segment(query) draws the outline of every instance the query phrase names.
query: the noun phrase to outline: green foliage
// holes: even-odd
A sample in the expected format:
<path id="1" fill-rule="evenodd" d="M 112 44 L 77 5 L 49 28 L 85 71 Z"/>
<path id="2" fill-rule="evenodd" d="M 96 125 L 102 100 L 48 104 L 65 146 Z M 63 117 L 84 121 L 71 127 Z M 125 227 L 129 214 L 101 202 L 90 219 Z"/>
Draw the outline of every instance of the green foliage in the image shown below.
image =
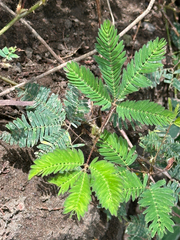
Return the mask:
<path id="1" fill-rule="evenodd" d="M 155 72 L 154 72 L 147 74 L 147 76 L 152 82 L 152 87 L 156 87 L 159 83 L 160 85 L 160 81 L 164 73 L 165 72 L 166 72 L 165 68 L 164 70 L 163 67 L 158 68 Z"/>
<path id="2" fill-rule="evenodd" d="M 120 186 L 122 184 L 120 179 L 117 173 L 117 171 L 113 164 L 109 162 L 102 160 L 104 161 L 97 161 L 97 159 L 94 159 L 90 165 L 91 175 L 92 175 L 91 180 L 92 187 L 93 191 L 95 191 L 97 197 L 100 203 L 104 208 L 109 210 L 111 214 L 117 216 L 117 213 L 119 204 L 122 200 L 122 194 Z"/>
<path id="3" fill-rule="evenodd" d="M 52 173 L 54 173 L 74 170 L 75 169 L 80 166 L 84 163 L 84 158 L 83 154 L 80 149 L 79 151 L 78 151 L 74 149 L 73 150 L 69 149 L 56 149 L 56 150 L 47 154 L 42 155 L 40 159 L 35 160 L 34 165 L 31 166 L 31 169 L 29 174 L 29 178 L 30 180 L 33 176 L 38 175 L 46 176 Z"/>
<path id="4" fill-rule="evenodd" d="M 143 101 L 137 101 L 139 102 L 132 101 L 128 101 L 121 103 L 117 105 L 117 110 L 118 116 L 124 120 L 126 118 L 130 120 L 131 122 L 131 118 L 132 118 L 137 121 L 138 121 L 143 124 L 152 125 L 154 124 L 159 125 L 165 125 L 171 122 L 175 117 L 170 111 L 166 110 L 161 106 L 155 103 L 151 102 L 147 101 L 149 100 L 145 100 Z"/>
<path id="5" fill-rule="evenodd" d="M 156 152 L 158 151 L 159 147 L 160 149 L 157 160 L 169 160 L 167 159 L 174 157 L 179 163 L 180 159 L 180 143 L 170 135 L 170 131 L 166 136 L 167 128 L 167 127 L 158 127 L 153 131 L 149 131 L 148 135 L 145 136 L 141 138 L 140 146 L 144 148 L 144 152 L 145 151 L 151 154 L 152 157 L 156 155 Z M 162 143 L 163 140 L 163 145 Z"/>
<path id="6" fill-rule="evenodd" d="M 126 232 L 129 236 L 128 240 L 151 240 L 151 238 L 150 233 L 144 218 L 143 214 L 139 214 L 138 216 L 131 216 L 131 220 L 127 228 L 126 227 Z"/>
<path id="7" fill-rule="evenodd" d="M 62 126 L 62 123 L 65 119 L 65 113 L 62 107 L 62 103 L 59 100 L 57 95 L 53 94 L 49 96 L 50 90 L 44 87 L 40 87 L 35 84 L 30 85 L 30 84 L 26 86 L 26 90 L 22 96 L 21 100 L 28 101 L 34 100 L 35 102 L 33 106 L 27 107 L 27 117 L 23 114 L 20 120 L 19 118 L 11 122 L 6 126 L 12 133 L 6 132 L 4 133 L 3 138 L 12 145 L 17 143 L 21 148 L 26 146 L 30 147 L 36 145 L 39 141 L 42 142 L 44 138 L 45 138 L 61 130 Z"/>
<path id="8" fill-rule="evenodd" d="M 110 107 L 111 105 L 111 100 L 107 89 L 103 84 L 102 80 L 94 77 L 93 73 L 88 69 L 87 69 L 83 66 L 79 67 L 79 65 L 75 62 L 70 62 L 72 63 L 68 63 L 65 69 L 67 77 L 68 77 L 70 83 L 77 87 L 80 91 L 93 101 L 95 105 L 104 106 L 102 109 L 103 110 Z"/>
<path id="9" fill-rule="evenodd" d="M 26 146 L 30 147 L 36 145 L 40 142 L 38 146 L 40 150 L 38 156 L 43 153 L 47 153 L 59 147 L 61 149 L 71 145 L 71 139 L 68 131 L 62 128 L 65 118 L 68 118 L 74 126 L 80 125 L 79 124 L 80 119 L 83 120 L 82 114 L 88 112 L 87 100 L 80 99 L 81 95 L 74 87 L 71 86 L 70 85 L 65 97 L 64 102 L 65 107 L 63 108 L 62 104 L 57 94 L 50 94 L 50 89 L 41 86 L 41 87 L 34 83 L 32 84 L 27 84 L 25 87 L 25 91 L 19 91 L 19 96 L 22 101 L 34 101 L 34 106 L 26 106 L 26 115 L 22 115 L 21 119 L 17 119 L 5 126 L 11 131 L 9 132 L 3 132 L 1 138 L 12 145 L 17 143 L 21 148 Z M 72 101 L 76 100 L 76 104 Z M 72 107 L 69 105 L 72 104 Z"/>
<path id="10" fill-rule="evenodd" d="M 117 216 L 120 222 L 122 222 L 123 219 L 127 221 L 127 207 L 125 202 L 121 203 L 118 209 Z"/>
<path id="11" fill-rule="evenodd" d="M 180 181 L 180 164 L 177 165 L 170 170 L 169 173 L 173 179 L 175 179 L 179 181 Z"/>
<path id="12" fill-rule="evenodd" d="M 174 45 L 178 48 L 179 51 L 180 49 L 180 39 L 179 38 L 173 30 L 170 31 L 172 41 Z M 178 33 L 180 34 L 180 24 L 178 22 L 174 22 L 173 24 L 175 28 L 176 28 Z"/>
<path id="13" fill-rule="evenodd" d="M 129 149 L 127 141 L 113 133 L 108 132 L 105 128 L 109 122 L 113 121 L 114 126 L 118 125 L 127 125 L 126 120 L 128 119 L 133 127 L 136 123 L 161 126 L 160 134 L 155 135 L 144 138 L 143 146 L 147 148 L 157 152 L 158 146 L 161 146 L 160 141 L 168 124 L 178 126 L 178 108 L 167 110 L 155 103 L 148 101 L 125 101 L 127 95 L 137 91 L 142 87 L 154 86 L 149 74 L 162 67 L 161 61 L 165 52 L 165 40 L 156 39 L 143 46 L 127 66 L 128 68 L 121 70 L 126 59 L 122 40 L 121 42 L 114 27 L 108 19 L 102 25 L 99 31 L 96 48 L 99 55 L 95 57 L 101 73 L 102 79 L 97 77 L 88 69 L 72 61 L 67 63 L 65 70 L 69 83 L 65 97 L 62 103 L 57 94 L 51 94 L 49 89 L 33 84 L 27 84 L 24 91 L 20 91 L 19 96 L 22 101 L 34 101 L 34 105 L 26 108 L 26 114 L 7 125 L 9 131 L 4 133 L 2 138 L 11 144 L 18 144 L 22 147 L 35 145 L 39 149 L 38 156 L 31 168 L 28 179 L 38 175 L 46 176 L 50 175 L 49 182 L 55 184 L 59 187 L 59 195 L 68 192 L 64 205 L 64 214 L 77 215 L 78 220 L 83 217 L 91 200 L 91 195 L 95 194 L 101 206 L 112 215 L 119 216 L 119 209 L 120 203 L 124 204 L 130 200 L 140 198 L 139 203 L 142 207 L 147 207 L 144 212 L 146 224 L 150 223 L 149 230 L 153 238 L 157 234 L 162 238 L 167 228 L 171 232 L 173 223 L 170 214 L 170 208 L 177 201 L 178 187 L 172 184 L 165 187 L 165 181 L 160 181 L 151 185 L 148 180 L 151 170 L 146 174 L 135 174 L 133 167 L 138 164 L 135 147 Z M 86 144 L 92 148 L 88 157 L 80 150 L 74 148 L 81 145 L 71 142 L 69 129 L 74 133 L 72 126 L 77 127 L 83 122 L 90 125 L 94 125 L 91 132 L 92 144 Z M 88 104 L 88 98 L 104 112 L 103 121 L 99 129 L 93 118 L 89 120 L 91 113 L 86 120 L 86 114 L 89 110 Z M 166 139 L 165 146 L 169 144 L 168 153 L 163 160 L 168 156 L 179 157 L 174 155 L 179 148 L 178 135 L 172 140 L 173 128 Z M 146 226 L 142 218 L 134 220 L 141 225 Z M 149 237 L 148 232 L 140 227 L 143 236 Z M 93 151 L 98 157 L 91 159 Z M 176 195 L 171 193 L 176 190 Z M 163 155 L 163 149 L 159 154 Z"/>
<path id="14" fill-rule="evenodd" d="M 13 59 L 14 58 L 18 58 L 20 57 L 16 54 L 15 53 L 17 49 L 16 47 L 11 47 L 9 48 L 5 47 L 1 50 L 0 48 L 0 56 L 4 58 L 4 60 L 8 60 L 9 61 Z"/>
<path id="15" fill-rule="evenodd" d="M 135 147 L 131 148 L 131 150 L 128 150 L 128 146 L 127 141 L 122 138 L 121 136 L 119 139 L 115 133 L 112 134 L 108 132 L 105 130 L 101 136 L 100 135 L 99 143 L 96 145 L 100 147 L 99 149 L 99 153 L 103 156 L 104 156 L 104 159 L 108 160 L 114 163 L 119 164 L 122 166 L 128 166 L 132 164 L 136 159 L 137 158 L 137 154 L 134 154 L 135 150 Z"/>
<path id="16" fill-rule="evenodd" d="M 68 85 L 67 90 L 66 97 L 64 100 L 65 107 L 65 111 L 67 115 L 68 120 L 76 126 L 82 125 L 80 124 L 82 123 L 80 122 L 85 121 L 84 115 L 89 112 L 89 109 L 88 104 L 86 99 L 82 99 L 81 97 L 81 93 L 78 90 L 78 89 L 73 86 L 69 84 Z"/>
<path id="17" fill-rule="evenodd" d="M 127 65 L 127 70 L 124 69 L 123 72 L 122 79 L 122 83 L 119 90 L 119 94 L 118 98 L 120 99 L 126 97 L 124 96 L 128 94 L 139 90 L 139 88 L 144 87 L 152 86 L 152 84 L 151 80 L 147 78 L 144 74 L 155 72 L 157 68 L 162 66 L 162 63 L 157 61 L 163 60 L 162 59 L 165 52 L 165 45 L 166 43 L 164 39 L 159 40 L 158 37 L 156 40 L 152 41 L 149 42 L 148 46 L 144 46 L 137 52 L 135 54 L 134 60 L 130 60 L 132 61 Z"/>
<path id="18" fill-rule="evenodd" d="M 65 129 L 61 129 L 57 132 L 59 133 L 54 133 L 48 136 L 44 137 L 40 144 L 36 147 L 40 150 L 36 153 L 38 157 L 42 155 L 43 154 L 47 153 L 52 152 L 56 149 L 58 148 L 62 149 L 66 149 L 66 147 L 70 147 L 72 145 L 71 143 L 71 139 L 69 134 L 68 131 L 64 130 Z"/>
<path id="19" fill-rule="evenodd" d="M 99 31 L 99 38 L 97 38 L 98 44 L 95 45 L 96 49 L 101 56 L 95 56 L 95 59 L 99 66 L 103 79 L 107 85 L 110 91 L 113 98 L 115 100 L 118 96 L 118 91 L 120 83 L 121 71 L 121 69 L 126 59 L 124 56 L 125 56 L 125 51 L 122 52 L 123 48 L 124 48 L 122 40 L 120 43 L 118 43 L 119 37 L 117 34 L 117 31 L 113 25 L 111 25 L 110 21 L 105 21 L 100 30 Z"/>
<path id="20" fill-rule="evenodd" d="M 142 192 L 146 186 L 146 182 L 147 178 L 145 176 L 144 181 L 143 185 L 140 180 L 135 173 L 131 172 L 128 170 L 124 168 L 118 168 L 119 172 L 120 178 L 122 182 L 121 188 L 123 193 L 123 200 L 124 202 L 128 202 L 132 196 L 132 200 L 134 201 Z"/>
<path id="21" fill-rule="evenodd" d="M 168 182 L 167 187 L 171 189 L 173 192 L 173 196 L 175 201 L 175 205 L 177 205 L 177 204 L 180 199 L 180 194 L 179 196 L 180 190 L 179 182 L 178 182 L 174 180 L 174 181 L 171 182 L 170 180 L 169 183 Z"/>
<path id="22" fill-rule="evenodd" d="M 66 199 L 64 205 L 65 208 L 63 213 L 65 214 L 71 212 L 71 216 L 73 213 L 77 214 L 78 221 L 80 218 L 84 216 L 85 212 L 88 210 L 88 206 L 91 199 L 90 183 L 88 174 L 86 172 L 82 172 L 78 180 L 77 181 L 70 190 L 70 194 Z"/>
<path id="23" fill-rule="evenodd" d="M 179 69 L 175 71 L 172 69 L 165 69 L 163 74 L 164 80 L 164 82 L 170 84 L 170 86 L 173 86 L 175 88 L 179 91 L 180 91 L 180 83 L 178 79 L 179 78 L 180 70 L 180 69 Z"/>
<path id="24" fill-rule="evenodd" d="M 161 180 L 154 184 L 151 184 L 150 188 L 145 190 L 141 195 L 142 199 L 138 200 L 141 207 L 147 207 L 147 209 L 142 213 L 146 214 L 145 216 L 145 220 L 147 223 L 151 222 L 149 226 L 149 230 L 151 231 L 151 236 L 154 237 L 156 233 L 162 238 L 166 232 L 166 229 L 171 232 L 173 232 L 173 221 L 170 219 L 169 214 L 171 211 L 170 206 L 171 208 L 174 204 L 174 197 L 172 196 L 173 192 L 171 189 L 163 188 L 161 187 L 165 185 L 165 180 Z"/>
<path id="25" fill-rule="evenodd" d="M 59 188 L 60 186 L 60 189 L 58 193 L 58 195 L 63 194 L 69 190 L 74 184 L 77 179 L 78 179 L 79 175 L 81 175 L 81 171 L 75 170 L 73 171 L 72 171 L 61 173 L 56 174 L 56 175 L 48 180 L 48 182 L 52 183 L 58 186 Z"/>
<path id="26" fill-rule="evenodd" d="M 174 232 L 173 233 L 169 232 L 161 239 L 164 240 L 168 240 L 172 239 L 175 240 L 179 240 L 180 238 L 180 230 L 179 232 L 180 226 L 180 217 L 179 219 L 180 213 L 180 209 L 177 205 L 176 207 L 173 207 L 174 216 L 172 218 L 175 223 L 173 227 Z"/>
<path id="27" fill-rule="evenodd" d="M 118 208 L 117 215 L 117 216 L 120 222 L 124 221 L 123 220 L 127 221 L 127 209 L 126 204 L 124 201 L 123 204 L 122 202 Z M 107 221 L 111 220 L 112 218 L 112 216 L 109 210 L 104 209 L 103 212 L 106 213 L 107 217 Z M 100 205 L 97 207 L 102 208 L 102 206 Z"/>

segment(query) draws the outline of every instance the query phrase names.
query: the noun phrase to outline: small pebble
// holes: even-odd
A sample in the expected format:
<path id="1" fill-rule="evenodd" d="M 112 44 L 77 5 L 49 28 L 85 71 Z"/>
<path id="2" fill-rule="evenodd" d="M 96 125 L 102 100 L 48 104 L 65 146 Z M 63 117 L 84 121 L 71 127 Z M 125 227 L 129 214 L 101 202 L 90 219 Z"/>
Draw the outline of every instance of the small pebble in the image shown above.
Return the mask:
<path id="1" fill-rule="evenodd" d="M 157 29 L 153 26 L 153 24 L 145 22 L 142 23 L 144 24 L 142 24 L 144 29 L 152 33 Z"/>

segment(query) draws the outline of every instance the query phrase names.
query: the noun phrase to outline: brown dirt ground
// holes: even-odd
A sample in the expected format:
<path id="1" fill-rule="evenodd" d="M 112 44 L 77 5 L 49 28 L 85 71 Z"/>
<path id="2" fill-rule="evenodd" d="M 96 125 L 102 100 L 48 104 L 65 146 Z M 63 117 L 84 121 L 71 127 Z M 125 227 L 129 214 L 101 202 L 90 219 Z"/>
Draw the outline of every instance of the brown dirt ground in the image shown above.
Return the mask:
<path id="1" fill-rule="evenodd" d="M 62 215 L 63 203 L 66 196 L 58 197 L 57 190 L 53 185 L 46 183 L 43 179 L 36 177 L 28 182 L 28 172 L 34 158 L 33 149 L 20 149 L 16 146 L 10 146 L 1 141 L 0 148 L 0 239 L 13 240 L 73 240 L 77 239 L 82 240 L 107 240 L 124 239 L 124 226 L 114 217 L 109 223 L 102 212 L 92 203 L 89 208 L 89 212 L 85 216 L 79 223 L 76 218 L 70 219 L 68 215 Z M 70 0 L 66 1 L 58 0 L 49 0 L 46 6 L 42 6 L 34 13 L 29 15 L 26 19 L 30 24 L 53 49 L 57 54 L 67 60 L 70 54 L 72 59 L 94 49 L 98 28 L 98 20 L 95 1 L 91 0 Z M 19 22 L 18 22 L 0 37 L 0 48 L 14 46 L 22 50 L 18 52 L 20 58 L 12 63 L 12 67 L 8 69 L 1 69 L 1 75 L 9 77 L 14 81 L 18 83 L 22 82 L 40 74 L 49 69 L 58 65 L 46 48 L 40 43 L 28 29 Z M 130 30 L 125 41 L 127 53 L 130 58 L 135 50 L 139 49 L 142 45 L 148 41 L 157 37 L 166 37 L 163 18 L 155 5 L 153 9 L 142 21 L 135 41 L 133 43 L 132 38 L 136 34 L 137 26 Z M 145 10 L 149 1 L 143 0 L 111 0 L 110 2 L 115 19 L 116 25 L 119 33 L 131 22 Z M 53 92 L 58 93 L 64 92 L 67 82 L 63 70 L 48 76 L 38 81 L 41 84 L 52 89 Z M 0 107 L 0 128 L 1 132 L 5 129 L 4 125 L 21 114 L 15 107 Z M 151 90 L 139 92 L 141 93 L 134 98 L 149 98 L 166 104 L 163 99 L 167 99 L 167 94 L 161 99 L 157 91 Z M 4 27 L 12 18 L 7 12 L 0 8 L 0 28 Z M 98 70 L 92 57 L 90 57 L 80 63 L 86 64 L 98 75 Z M 110 18 L 106 1 L 102 1 L 102 19 Z M 11 9 L 15 11 L 18 0 L 3 0 Z M 129 136 L 133 143 L 137 142 L 138 137 L 136 132 L 129 132 Z M 0 91 L 3 91 L 10 86 L 0 79 Z M 31 0 L 27 1 L 25 7 L 29 7 L 37 1 Z M 10 97 L 16 97 L 16 93 L 14 92 L 7 95 Z M 160 94 L 164 86 L 161 86 L 159 90 Z M 153 30 L 149 29 L 151 25 Z M 126 40 L 130 37 L 130 41 Z"/>

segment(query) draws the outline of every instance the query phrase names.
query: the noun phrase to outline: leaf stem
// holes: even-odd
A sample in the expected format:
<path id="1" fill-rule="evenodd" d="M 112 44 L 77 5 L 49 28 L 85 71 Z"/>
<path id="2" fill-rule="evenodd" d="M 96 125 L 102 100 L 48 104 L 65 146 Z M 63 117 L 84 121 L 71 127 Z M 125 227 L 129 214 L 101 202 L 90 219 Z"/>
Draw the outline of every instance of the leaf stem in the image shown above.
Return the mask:
<path id="1" fill-rule="evenodd" d="M 34 11 L 40 6 L 44 3 L 42 1 L 38 1 L 37 3 L 33 5 L 30 9 L 25 10 L 25 11 L 20 13 L 15 16 L 15 18 L 10 21 L 4 28 L 0 30 L 0 36 L 8 30 L 11 26 L 15 24 L 15 22 L 16 22 L 20 19 L 26 16 L 30 13 Z M 0 0 L 0 2 L 2 6 L 2 2 Z"/>
<path id="2" fill-rule="evenodd" d="M 31 24 L 28 24 L 26 20 L 22 18 L 20 18 L 19 21 L 27 27 L 37 39 L 41 42 L 58 62 L 62 63 L 64 62 L 62 58 L 57 55 L 53 50 L 45 41 L 30 25 Z M 3 3 L 2 4 L 1 0 L 0 1 L 0 5 L 8 12 L 12 15 L 15 16 L 17 15 Z M 29 13 L 35 10 L 35 6 L 37 8 L 37 4 L 41 4 L 39 3 L 41 2 L 42 5 L 43 4 L 47 1 L 46 0 L 42 0 L 44 1 L 40 1 L 34 5 L 28 10 Z M 24 11 L 23 14 L 25 13 Z M 39 6 L 41 5 L 38 5 Z"/>
<path id="3" fill-rule="evenodd" d="M 86 163 L 88 164 L 90 160 L 92 153 L 93 153 L 98 140 L 99 140 L 100 136 L 100 135 L 104 130 L 109 121 L 109 120 L 111 117 L 113 113 L 116 108 L 116 106 L 112 106 L 111 110 L 110 111 L 103 122 L 101 128 L 100 128 L 98 136 L 95 138 L 94 143 L 91 150 Z"/>

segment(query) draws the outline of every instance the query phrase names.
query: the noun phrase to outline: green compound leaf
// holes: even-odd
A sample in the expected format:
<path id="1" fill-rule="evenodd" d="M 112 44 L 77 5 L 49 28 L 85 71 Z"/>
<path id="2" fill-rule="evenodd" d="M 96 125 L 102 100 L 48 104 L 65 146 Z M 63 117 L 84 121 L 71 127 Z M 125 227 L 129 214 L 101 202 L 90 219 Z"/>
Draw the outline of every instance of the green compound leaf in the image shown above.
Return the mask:
<path id="1" fill-rule="evenodd" d="M 66 115 L 68 119 L 73 125 L 77 126 L 81 125 L 81 121 L 85 121 L 85 119 L 84 115 L 88 113 L 90 110 L 88 104 L 88 100 L 83 98 L 82 95 L 78 89 L 70 84 L 68 84 L 66 91 L 65 97 L 63 101 L 64 101 Z"/>
<path id="2" fill-rule="evenodd" d="M 90 202 L 91 198 L 91 194 L 89 177 L 87 173 L 85 172 L 81 172 L 81 174 L 79 178 L 75 184 L 74 184 L 69 192 L 70 192 L 70 194 L 66 199 L 64 205 L 65 208 L 63 212 L 65 214 L 71 212 L 71 217 L 73 214 L 77 214 L 78 221 L 80 218 L 84 216 L 85 212 L 89 211 L 88 210 L 88 206 Z"/>
<path id="3" fill-rule="evenodd" d="M 25 86 L 25 91 L 19 93 L 19 98 L 20 96 L 22 101 L 34 101 L 34 105 L 26 107 L 27 115 L 23 114 L 21 118 L 22 119 L 18 118 L 12 122 L 11 122 L 5 126 L 9 129 L 9 132 L 4 132 L 3 137 L 2 135 L 3 140 L 4 140 L 12 145 L 17 143 L 21 147 L 31 147 L 37 144 L 47 138 L 52 137 L 56 133 L 60 133 L 62 128 L 62 124 L 65 119 L 65 112 L 62 106 L 62 104 L 57 94 L 50 94 L 50 89 L 45 88 L 40 86 L 36 84 L 30 84 L 30 83 Z M 57 138 L 62 136 L 58 134 Z"/>
<path id="4" fill-rule="evenodd" d="M 117 31 L 115 28 L 108 19 L 101 25 L 101 29 L 99 31 L 97 40 L 98 44 L 94 45 L 97 51 L 101 56 L 94 56 L 95 59 L 98 64 L 103 78 L 109 88 L 113 98 L 116 98 L 117 96 L 120 83 L 121 71 L 121 69 L 126 59 L 125 55 L 125 51 L 123 51 L 124 46 L 123 45 L 123 41 L 119 42 L 118 44 L 119 38 L 119 34 L 118 36 Z"/>
<path id="5" fill-rule="evenodd" d="M 119 94 L 118 99 L 124 99 L 124 97 L 128 94 L 139 90 L 139 88 L 143 87 L 147 87 L 152 85 L 152 81 L 143 74 L 155 72 L 157 68 L 163 66 L 161 62 L 160 61 L 164 58 L 166 41 L 162 38 L 160 41 L 158 37 L 156 40 L 148 42 L 148 44 L 143 46 L 139 51 L 135 53 L 135 55 L 134 60 L 130 60 L 132 61 L 127 65 L 127 70 L 123 69 L 122 83 L 119 90 Z"/>
<path id="6" fill-rule="evenodd" d="M 140 206 L 143 207 L 147 207 L 147 209 L 142 213 L 146 214 L 145 216 L 145 220 L 147 223 L 151 222 L 149 226 L 149 230 L 151 231 L 151 237 L 154 237 L 156 233 L 158 234 L 160 238 L 162 238 L 166 232 L 166 229 L 171 232 L 173 232 L 173 224 L 174 224 L 170 217 L 171 207 L 174 205 L 175 199 L 173 196 L 173 191 L 170 189 L 165 187 L 163 188 L 166 182 L 165 180 L 161 180 L 156 183 L 151 185 L 150 188 L 145 190 L 142 194 L 142 198 L 139 202 Z"/>
<path id="7" fill-rule="evenodd" d="M 123 201 L 128 202 L 132 196 L 132 199 L 133 201 L 141 194 L 145 187 L 146 183 L 146 177 L 145 177 L 143 185 L 142 183 L 138 177 L 135 173 L 131 172 L 125 168 L 123 167 L 118 167 L 119 174 L 120 180 L 121 178 L 121 183 L 122 183 L 120 187 L 121 187 L 121 191 L 123 192 Z"/>
<path id="8" fill-rule="evenodd" d="M 153 102 L 149 102 L 149 100 L 146 100 L 142 101 L 136 101 L 138 102 L 132 101 L 126 101 L 118 104 L 116 110 L 120 119 L 121 117 L 123 121 L 126 118 L 131 121 L 131 118 L 143 124 L 152 125 L 166 125 L 170 123 L 175 119 L 175 114 L 170 111 L 164 109 L 164 107 Z"/>
<path id="9" fill-rule="evenodd" d="M 103 109 L 108 109 L 111 105 L 111 99 L 106 87 L 104 85 L 101 79 L 95 78 L 95 77 L 91 71 L 83 66 L 79 67 L 79 65 L 75 62 L 70 62 L 72 63 L 68 63 L 65 69 L 67 77 L 68 77 L 70 83 L 76 87 L 84 94 L 93 101 L 95 105 L 103 106 L 102 110 Z"/>
<path id="10" fill-rule="evenodd" d="M 150 232 L 149 231 L 147 225 L 145 221 L 144 216 L 143 214 L 139 214 L 138 216 L 131 216 L 131 220 L 127 228 L 126 227 L 126 232 L 129 236 L 130 235 L 128 239 L 131 240 L 151 240 Z"/>
<path id="11" fill-rule="evenodd" d="M 135 147 L 134 147 L 129 150 L 128 147 L 127 141 L 121 137 L 119 139 L 118 136 L 114 133 L 112 134 L 105 130 L 103 133 L 102 135 L 101 133 L 100 139 L 97 145 L 97 146 L 101 147 L 99 149 L 100 154 L 107 160 L 117 164 L 119 164 L 123 166 L 128 166 L 132 164 L 136 159 L 137 158 L 137 154 L 134 154 L 135 150 Z"/>
<path id="12" fill-rule="evenodd" d="M 43 138 L 43 141 L 36 147 L 40 150 L 37 152 L 36 153 L 38 157 L 46 153 L 52 152 L 56 149 L 66 149 L 66 148 L 71 146 L 71 139 L 68 131 L 63 129 L 61 129 L 56 133 L 52 134 L 49 136 Z"/>
<path id="13" fill-rule="evenodd" d="M 60 187 L 60 189 L 58 193 L 58 195 L 63 194 L 69 190 L 69 188 L 73 188 L 72 187 L 77 180 L 81 174 L 82 173 L 79 169 L 79 171 L 74 170 L 76 171 L 71 171 L 57 174 L 53 177 L 48 180 L 48 182 L 56 185 L 59 187 Z"/>
<path id="14" fill-rule="evenodd" d="M 38 175 L 46 176 L 52 173 L 56 173 L 66 171 L 71 171 L 84 164 L 84 157 L 82 151 L 73 149 L 73 150 L 66 148 L 68 149 L 57 149 L 54 151 L 47 154 L 42 155 L 41 158 L 34 161 L 34 165 L 31 166 L 31 168 L 28 179 L 29 178 L 30 180 L 33 176 Z"/>
<path id="15" fill-rule="evenodd" d="M 117 214 L 118 208 L 122 198 L 122 193 L 120 188 L 121 182 L 121 181 L 113 164 L 104 160 L 100 161 L 97 162 L 97 159 L 94 159 L 91 163 L 89 168 L 91 172 L 91 180 L 92 188 L 96 195 L 100 203 L 104 208 L 109 210 L 111 214 L 117 216 Z"/>

